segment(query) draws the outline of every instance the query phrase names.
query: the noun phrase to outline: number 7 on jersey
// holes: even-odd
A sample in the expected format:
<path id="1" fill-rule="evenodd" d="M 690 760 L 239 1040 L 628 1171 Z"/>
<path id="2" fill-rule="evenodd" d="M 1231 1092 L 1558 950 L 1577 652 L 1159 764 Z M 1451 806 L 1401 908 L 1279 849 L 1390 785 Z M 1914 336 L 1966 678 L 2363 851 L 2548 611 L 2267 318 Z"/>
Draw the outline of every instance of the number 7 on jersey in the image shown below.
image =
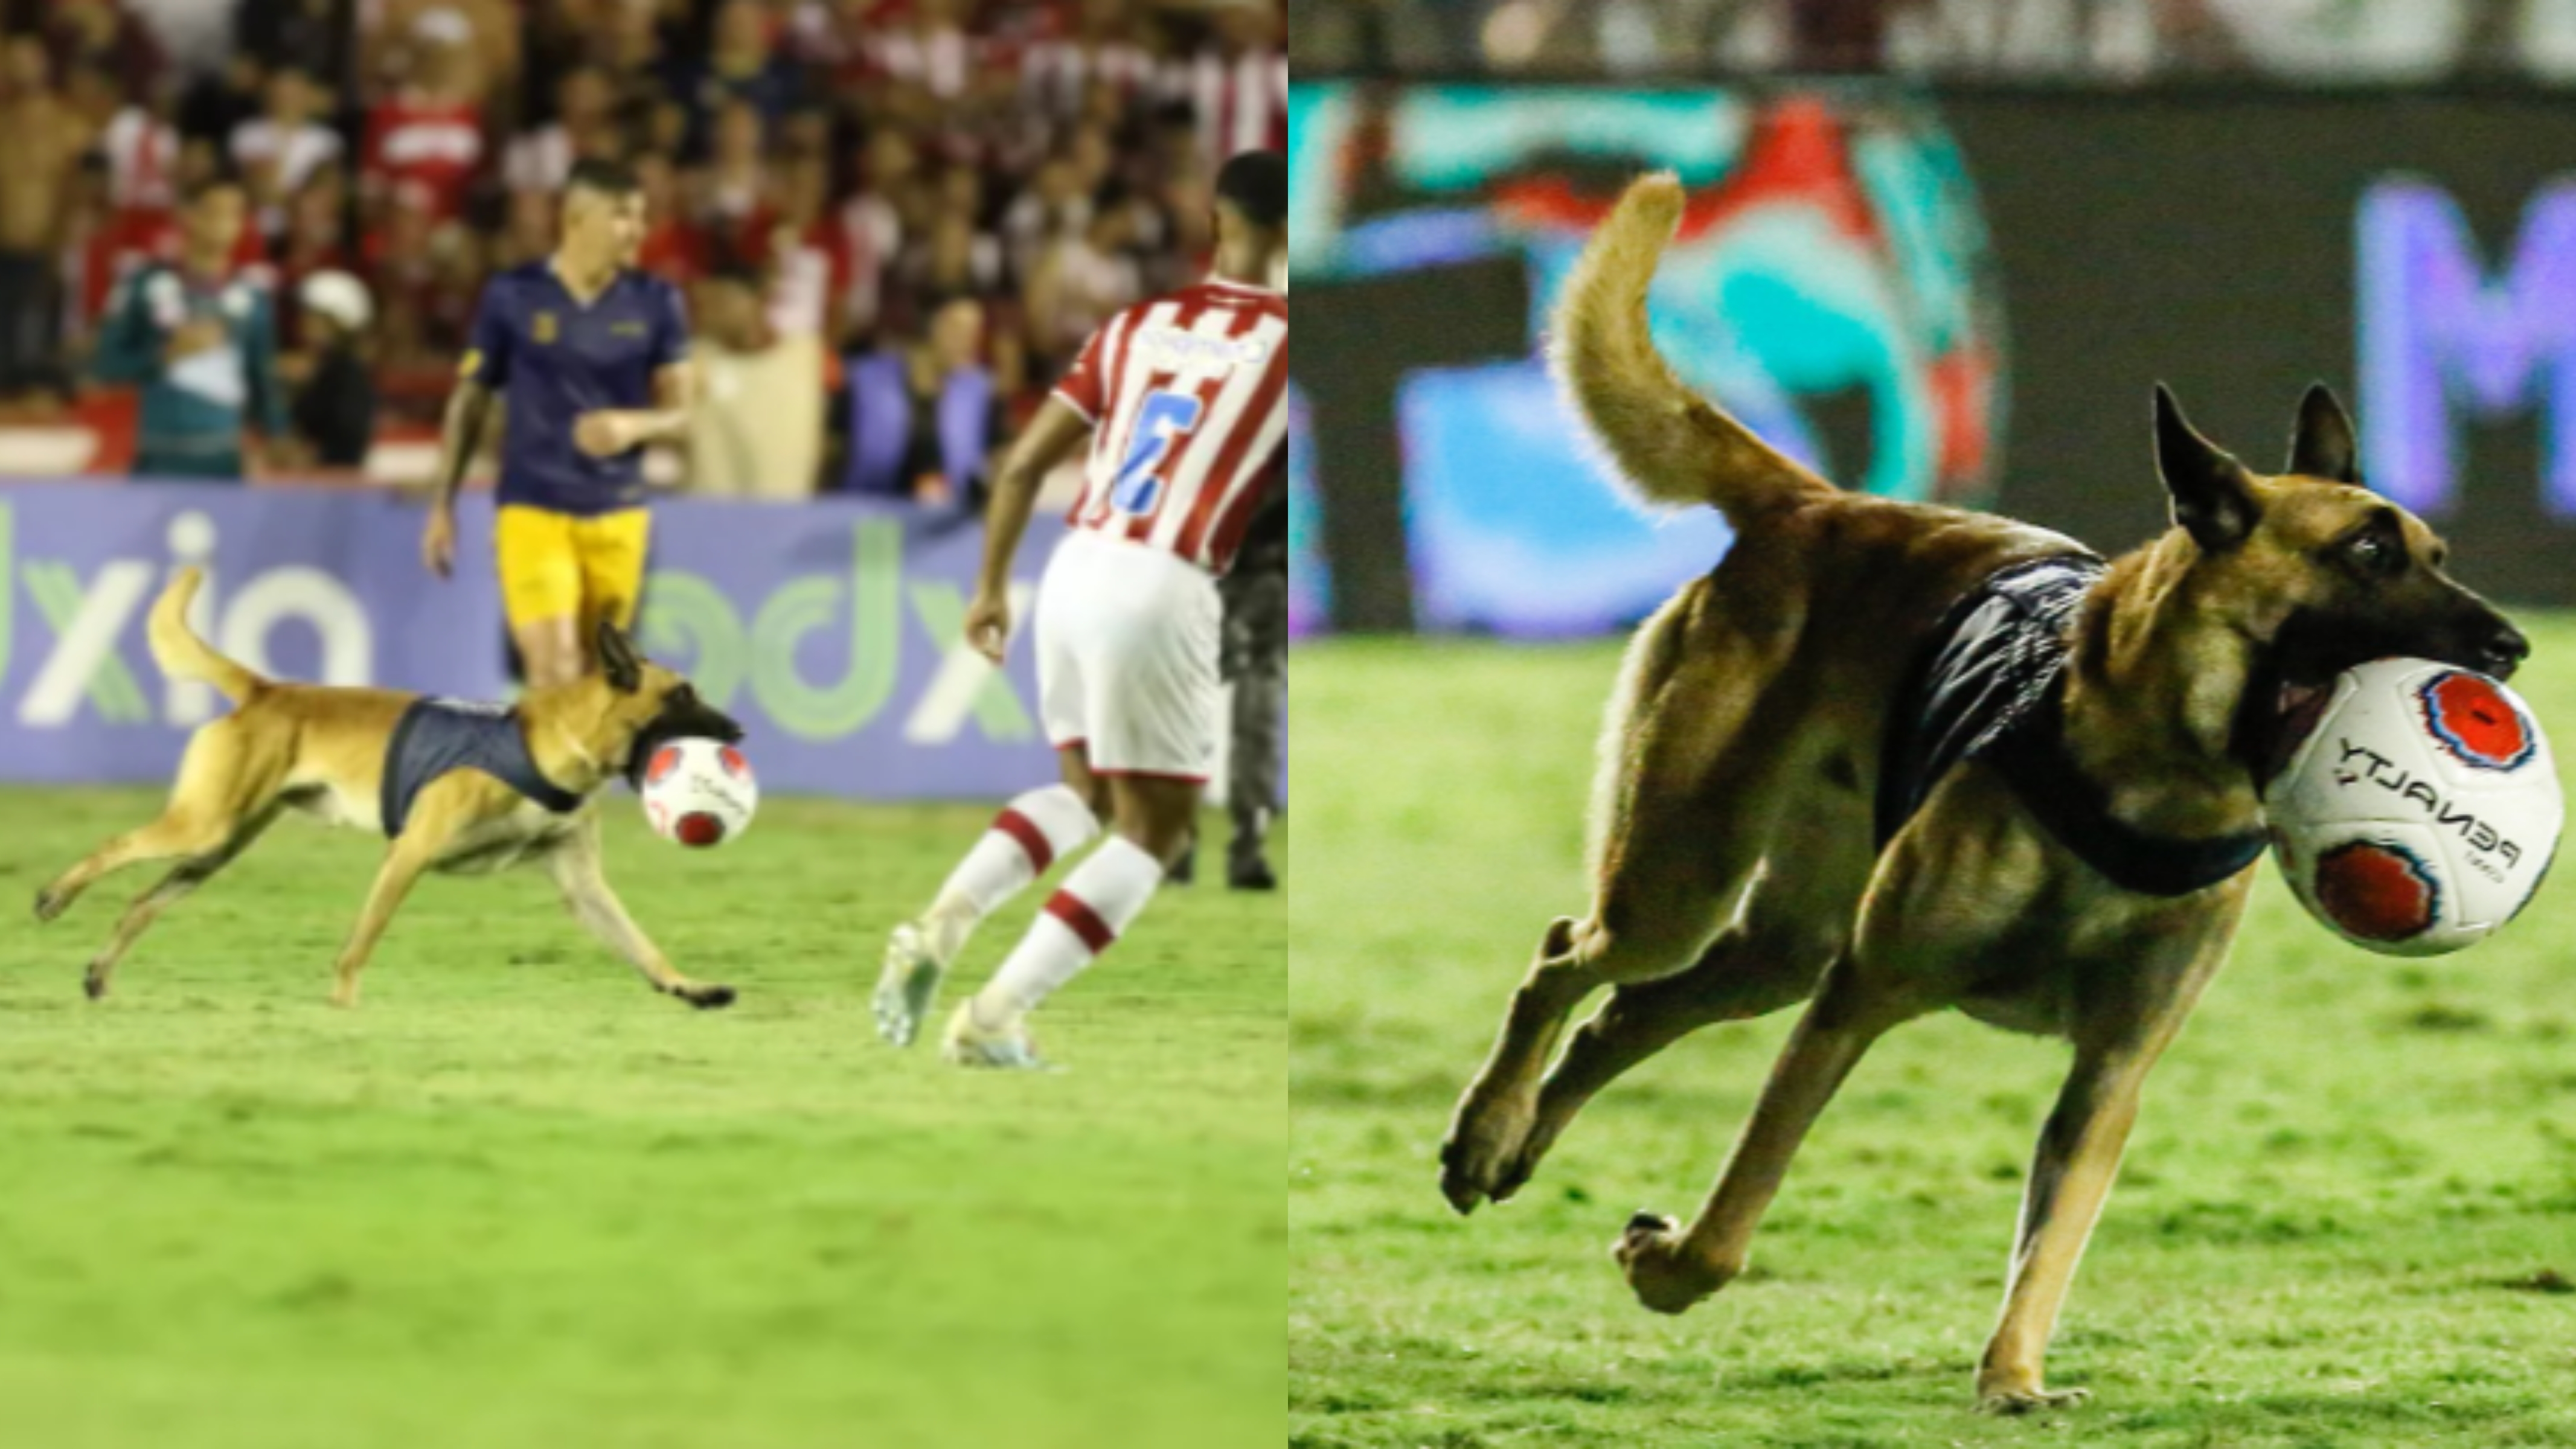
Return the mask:
<path id="1" fill-rule="evenodd" d="M 1131 516 L 1152 513 L 1163 492 L 1162 469 L 1179 440 L 1198 424 L 1204 407 L 1197 393 L 1164 389 L 1148 394 L 1141 407 L 1128 453 L 1120 465 L 1110 496 L 1112 507 Z"/>

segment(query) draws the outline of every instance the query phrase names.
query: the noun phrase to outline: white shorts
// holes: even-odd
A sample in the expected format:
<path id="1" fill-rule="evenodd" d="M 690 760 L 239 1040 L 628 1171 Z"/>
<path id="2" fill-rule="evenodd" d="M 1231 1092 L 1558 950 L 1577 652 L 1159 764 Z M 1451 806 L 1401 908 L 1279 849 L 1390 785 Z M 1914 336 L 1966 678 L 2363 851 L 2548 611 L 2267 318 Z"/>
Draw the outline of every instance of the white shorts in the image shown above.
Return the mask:
<path id="1" fill-rule="evenodd" d="M 1223 610 L 1213 577 L 1170 552 L 1077 529 L 1062 541 L 1043 575 L 1035 606 L 1040 712 L 1051 743 L 1059 749 L 1081 744 L 1096 774 L 1163 777 L 1205 782 L 1216 766 L 1221 726 L 1219 664 Z"/>

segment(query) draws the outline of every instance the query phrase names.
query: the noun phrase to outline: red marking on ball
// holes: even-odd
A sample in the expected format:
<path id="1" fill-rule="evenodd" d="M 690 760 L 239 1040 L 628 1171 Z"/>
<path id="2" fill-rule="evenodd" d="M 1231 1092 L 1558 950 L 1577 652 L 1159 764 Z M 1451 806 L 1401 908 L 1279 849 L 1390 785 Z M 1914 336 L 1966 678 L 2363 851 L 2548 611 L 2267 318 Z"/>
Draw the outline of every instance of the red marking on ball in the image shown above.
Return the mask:
<path id="1" fill-rule="evenodd" d="M 723 822 L 717 816 L 704 812 L 690 812 L 679 817 L 674 830 L 675 839 L 686 846 L 703 847 L 715 845 L 724 838 L 725 830 Z"/>
<path id="2" fill-rule="evenodd" d="M 2325 914 L 2353 936 L 2378 941 L 2401 941 L 2425 931 L 2434 923 L 2438 899 L 2435 879 L 2419 860 L 2401 848 L 2366 840 L 2335 846 L 2318 859 L 2313 879 L 2316 897 Z"/>
<path id="3" fill-rule="evenodd" d="M 647 783 L 659 783 L 670 775 L 679 765 L 682 754 L 677 746 L 665 745 L 657 750 L 648 762 L 646 777 Z"/>
<path id="4" fill-rule="evenodd" d="M 2425 687 L 2422 696 L 2430 727 L 2451 752 L 2472 764 L 2508 770 L 2522 763 L 2532 749 L 2529 728 L 2521 714 L 2491 681 L 2465 671 L 2444 674 Z"/>
<path id="5" fill-rule="evenodd" d="M 738 750 L 730 746 L 725 746 L 720 749 L 720 760 L 724 769 L 730 774 L 736 777 L 748 776 L 749 770 L 747 762 Z"/>

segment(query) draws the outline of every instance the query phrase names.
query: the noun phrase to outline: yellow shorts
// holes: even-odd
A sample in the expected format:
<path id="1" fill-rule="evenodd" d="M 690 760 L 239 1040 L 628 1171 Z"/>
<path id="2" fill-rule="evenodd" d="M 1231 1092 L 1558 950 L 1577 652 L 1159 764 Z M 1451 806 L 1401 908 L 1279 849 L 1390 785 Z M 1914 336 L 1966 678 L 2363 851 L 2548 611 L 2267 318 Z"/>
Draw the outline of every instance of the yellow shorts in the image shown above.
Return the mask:
<path id="1" fill-rule="evenodd" d="M 586 642 L 602 620 L 613 620 L 623 629 L 633 628 L 643 586 L 650 533 L 650 514 L 639 508 L 592 517 L 569 515 L 522 505 L 500 507 L 494 532 L 498 571 L 508 622 L 514 630 L 547 618 L 572 617 Z"/>

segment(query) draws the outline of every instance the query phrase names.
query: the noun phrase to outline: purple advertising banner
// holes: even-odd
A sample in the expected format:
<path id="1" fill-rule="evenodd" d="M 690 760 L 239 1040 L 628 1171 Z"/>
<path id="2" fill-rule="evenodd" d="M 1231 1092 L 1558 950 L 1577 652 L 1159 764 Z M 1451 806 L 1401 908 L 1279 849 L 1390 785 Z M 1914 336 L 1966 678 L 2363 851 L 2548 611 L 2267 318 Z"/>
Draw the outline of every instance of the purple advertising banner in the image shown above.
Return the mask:
<path id="1" fill-rule="evenodd" d="M 162 782 L 173 772 L 189 732 L 224 708 L 205 687 L 165 681 L 145 648 L 144 616 L 174 567 L 193 562 L 209 572 L 195 622 L 215 647 L 272 677 L 489 699 L 506 697 L 505 630 L 492 563 L 488 499 L 463 504 L 457 578 L 436 582 L 418 561 L 421 508 L 377 495 L 87 483 L 0 484 L 0 780 L 55 783 Z M 767 790 L 872 799 L 992 798 L 1051 780 L 1056 771 L 1038 724 L 1028 625 L 1036 575 L 1061 532 L 1051 518 L 1035 523 L 1013 587 L 1017 631 L 1008 668 L 998 673 L 962 646 L 958 630 L 981 548 L 975 520 L 849 500 L 796 505 L 675 501 L 656 505 L 654 554 L 639 634 L 646 653 L 691 675 L 705 695 L 747 725 L 747 750 Z"/>

